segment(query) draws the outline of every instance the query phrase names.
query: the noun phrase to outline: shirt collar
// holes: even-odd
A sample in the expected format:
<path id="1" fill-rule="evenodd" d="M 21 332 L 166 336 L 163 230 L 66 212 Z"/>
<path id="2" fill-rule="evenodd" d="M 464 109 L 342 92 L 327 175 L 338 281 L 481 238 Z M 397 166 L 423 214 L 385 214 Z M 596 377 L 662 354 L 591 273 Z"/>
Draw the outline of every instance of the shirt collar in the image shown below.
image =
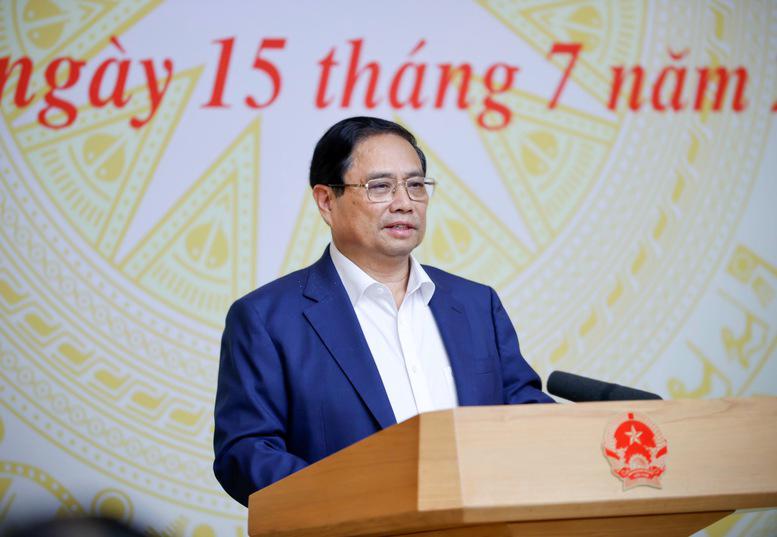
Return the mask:
<path id="1" fill-rule="evenodd" d="M 407 293 L 409 294 L 419 290 L 423 299 L 424 303 L 428 304 L 432 297 L 435 291 L 435 285 L 419 262 L 411 255 L 410 259 L 411 265 L 407 288 Z"/>
<path id="2" fill-rule="evenodd" d="M 350 301 L 354 306 L 369 287 L 384 285 L 375 280 L 338 250 L 332 241 L 330 247 L 330 254 L 333 263 L 343 283 Z M 418 261 L 411 254 L 410 259 L 410 270 L 407 287 L 406 294 L 409 295 L 417 291 L 421 293 L 424 303 L 428 304 L 435 292 L 435 285 Z"/>

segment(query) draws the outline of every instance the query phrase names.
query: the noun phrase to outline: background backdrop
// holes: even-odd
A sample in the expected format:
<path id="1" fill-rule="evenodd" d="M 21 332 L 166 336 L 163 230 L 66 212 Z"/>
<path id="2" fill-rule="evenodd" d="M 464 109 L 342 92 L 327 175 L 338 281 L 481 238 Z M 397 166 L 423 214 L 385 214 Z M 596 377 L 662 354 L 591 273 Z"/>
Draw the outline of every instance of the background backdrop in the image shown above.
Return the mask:
<path id="1" fill-rule="evenodd" d="M 329 236 L 308 194 L 307 169 L 314 144 L 328 126 L 344 117 L 366 113 L 397 120 L 417 134 L 440 186 L 431 206 L 428 234 L 417 254 L 421 260 L 496 287 L 517 328 L 526 358 L 544 377 L 559 368 L 655 391 L 666 398 L 777 395 L 777 114 L 777 3 L 769 1 L 344 2 L 231 2 L 72 0 L 22 0 L 0 2 L 0 73 L 3 93 L 0 132 L 0 519 L 6 524 L 34 512 L 112 513 L 157 535 L 243 535 L 246 512 L 222 492 L 212 475 L 212 415 L 220 333 L 229 303 L 250 289 L 318 259 Z M 711 535 L 774 535 L 777 513 L 768 511 L 730 517 L 707 532 Z M 615 76 L 637 65 L 644 73 L 642 92 L 623 82 L 623 99 L 611 101 Z M 554 108 L 551 103 L 573 56 L 566 47 L 548 58 L 554 44 L 582 45 Z M 726 89 L 711 72 L 720 66 L 730 75 Z M 706 68 L 711 83 L 705 92 L 698 89 Z M 444 92 L 445 74 L 459 68 Z"/>

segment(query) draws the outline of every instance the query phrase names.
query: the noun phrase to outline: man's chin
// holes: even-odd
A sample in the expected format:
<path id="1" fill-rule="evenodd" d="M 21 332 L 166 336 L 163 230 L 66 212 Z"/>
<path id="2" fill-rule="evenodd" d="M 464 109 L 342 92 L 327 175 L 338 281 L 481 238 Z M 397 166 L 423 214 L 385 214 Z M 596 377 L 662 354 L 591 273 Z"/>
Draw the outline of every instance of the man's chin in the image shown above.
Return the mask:
<path id="1" fill-rule="evenodd" d="M 383 254 L 391 257 L 404 256 L 409 256 L 421 242 L 424 236 L 424 232 L 417 229 L 412 229 L 410 233 L 400 234 L 387 232 L 384 228 L 379 247 Z"/>
<path id="2" fill-rule="evenodd" d="M 415 238 L 412 240 L 396 240 L 388 241 L 384 246 L 383 250 L 386 255 L 393 257 L 409 256 L 421 242 Z"/>

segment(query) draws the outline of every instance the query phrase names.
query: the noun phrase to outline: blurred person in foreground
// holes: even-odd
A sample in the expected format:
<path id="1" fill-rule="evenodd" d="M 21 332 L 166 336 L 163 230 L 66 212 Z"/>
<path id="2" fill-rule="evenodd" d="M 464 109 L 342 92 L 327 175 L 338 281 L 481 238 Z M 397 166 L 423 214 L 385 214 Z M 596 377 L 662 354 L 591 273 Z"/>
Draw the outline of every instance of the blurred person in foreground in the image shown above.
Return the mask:
<path id="1" fill-rule="evenodd" d="M 5 537 L 144 537 L 144 534 L 135 528 L 125 523 L 115 519 L 97 516 L 85 516 L 81 517 L 71 517 L 43 518 L 39 520 L 32 520 L 15 525 L 2 534 Z"/>

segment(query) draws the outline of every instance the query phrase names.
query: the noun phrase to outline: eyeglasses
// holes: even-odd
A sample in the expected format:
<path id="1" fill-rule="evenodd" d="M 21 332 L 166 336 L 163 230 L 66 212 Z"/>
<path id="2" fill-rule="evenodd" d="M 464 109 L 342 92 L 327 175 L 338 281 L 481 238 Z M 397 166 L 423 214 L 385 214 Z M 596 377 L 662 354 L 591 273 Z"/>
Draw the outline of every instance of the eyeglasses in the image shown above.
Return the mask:
<path id="1" fill-rule="evenodd" d="M 407 179 L 398 181 L 380 178 L 370 180 L 363 184 L 327 184 L 327 186 L 334 188 L 341 188 L 350 187 L 365 188 L 368 200 L 375 203 L 382 203 L 391 201 L 400 185 L 404 187 L 409 198 L 414 201 L 424 202 L 428 201 L 431 197 L 435 189 L 436 183 L 434 179 L 427 177 L 412 177 Z"/>

